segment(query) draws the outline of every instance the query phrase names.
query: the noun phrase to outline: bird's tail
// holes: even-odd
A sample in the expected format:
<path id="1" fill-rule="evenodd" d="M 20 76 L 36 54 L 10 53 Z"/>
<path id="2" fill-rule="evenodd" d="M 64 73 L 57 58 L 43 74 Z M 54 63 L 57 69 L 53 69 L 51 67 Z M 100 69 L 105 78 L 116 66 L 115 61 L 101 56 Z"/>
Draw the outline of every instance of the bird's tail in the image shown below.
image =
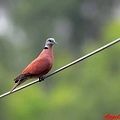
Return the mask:
<path id="1" fill-rule="evenodd" d="M 10 93 L 17 87 L 21 84 L 20 80 L 19 80 L 10 91 Z"/>
<path id="2" fill-rule="evenodd" d="M 15 85 L 10 91 L 11 92 L 17 87 L 24 82 L 29 79 L 32 78 L 33 75 L 29 74 L 21 74 L 14 79 L 14 80 L 16 84 Z"/>

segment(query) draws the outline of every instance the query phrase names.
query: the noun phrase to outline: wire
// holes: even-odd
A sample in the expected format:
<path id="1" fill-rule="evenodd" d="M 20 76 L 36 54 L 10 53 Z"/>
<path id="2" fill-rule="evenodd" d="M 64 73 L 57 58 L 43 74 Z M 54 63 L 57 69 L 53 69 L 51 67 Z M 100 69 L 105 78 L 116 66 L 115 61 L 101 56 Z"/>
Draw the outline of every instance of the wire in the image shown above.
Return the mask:
<path id="1" fill-rule="evenodd" d="M 82 61 L 87 58 L 105 49 L 119 42 L 120 42 L 120 38 L 117 39 L 101 47 L 86 55 L 68 64 L 62 67 L 51 73 L 44 76 L 43 77 L 41 80 L 38 79 L 34 81 L 24 85 L 20 87 L 15 89 L 11 92 L 10 91 L 5 93 L 1 95 L 0 94 L 0 98 L 2 98 L 11 94 L 18 91 L 23 89 L 34 84 L 38 82 L 40 82 L 49 77 L 67 68 L 81 61 Z"/>

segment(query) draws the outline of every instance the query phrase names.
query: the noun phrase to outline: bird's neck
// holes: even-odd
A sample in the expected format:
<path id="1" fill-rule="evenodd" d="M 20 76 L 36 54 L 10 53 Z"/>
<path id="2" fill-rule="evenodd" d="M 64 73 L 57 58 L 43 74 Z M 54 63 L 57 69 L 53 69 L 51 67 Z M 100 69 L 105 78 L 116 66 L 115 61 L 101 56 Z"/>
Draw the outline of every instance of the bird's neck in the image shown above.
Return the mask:
<path id="1" fill-rule="evenodd" d="M 53 55 L 53 51 L 52 46 L 45 46 L 41 54 L 40 55 L 42 54 L 42 56 L 46 55 L 45 56 L 48 55 L 52 57 Z M 46 54 L 46 53 L 47 53 L 48 54 Z"/>
<path id="2" fill-rule="evenodd" d="M 52 45 L 45 45 L 44 49 L 51 49 L 52 47 Z"/>
<path id="3" fill-rule="evenodd" d="M 48 49 L 49 48 L 45 46 L 44 49 Z"/>

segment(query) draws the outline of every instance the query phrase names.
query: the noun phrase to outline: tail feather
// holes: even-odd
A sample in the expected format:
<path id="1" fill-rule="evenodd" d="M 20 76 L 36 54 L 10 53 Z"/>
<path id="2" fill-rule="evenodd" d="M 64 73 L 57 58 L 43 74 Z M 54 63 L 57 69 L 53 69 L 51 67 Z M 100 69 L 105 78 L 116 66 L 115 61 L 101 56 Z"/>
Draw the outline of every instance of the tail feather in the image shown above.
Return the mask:
<path id="1" fill-rule="evenodd" d="M 19 80 L 10 91 L 10 93 L 18 86 L 21 84 Z"/>
<path id="2" fill-rule="evenodd" d="M 15 78 L 14 79 L 15 83 L 19 82 L 17 81 L 22 81 L 32 78 L 33 75 L 29 73 L 27 74 L 21 74 Z"/>
<path id="3" fill-rule="evenodd" d="M 33 75 L 29 73 L 27 74 L 21 74 L 15 78 L 14 79 L 14 80 L 16 84 L 15 85 L 10 91 L 11 92 L 17 87 L 24 82 L 29 79 L 33 77 Z"/>

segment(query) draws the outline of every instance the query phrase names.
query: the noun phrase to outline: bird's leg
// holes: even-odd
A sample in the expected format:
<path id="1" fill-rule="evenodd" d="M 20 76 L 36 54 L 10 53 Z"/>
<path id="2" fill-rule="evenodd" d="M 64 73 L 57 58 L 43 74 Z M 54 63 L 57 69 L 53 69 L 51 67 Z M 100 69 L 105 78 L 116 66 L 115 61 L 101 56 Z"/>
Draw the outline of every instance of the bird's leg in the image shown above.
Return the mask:
<path id="1" fill-rule="evenodd" d="M 40 82 L 44 81 L 44 77 L 43 76 L 39 78 L 39 82 Z"/>

